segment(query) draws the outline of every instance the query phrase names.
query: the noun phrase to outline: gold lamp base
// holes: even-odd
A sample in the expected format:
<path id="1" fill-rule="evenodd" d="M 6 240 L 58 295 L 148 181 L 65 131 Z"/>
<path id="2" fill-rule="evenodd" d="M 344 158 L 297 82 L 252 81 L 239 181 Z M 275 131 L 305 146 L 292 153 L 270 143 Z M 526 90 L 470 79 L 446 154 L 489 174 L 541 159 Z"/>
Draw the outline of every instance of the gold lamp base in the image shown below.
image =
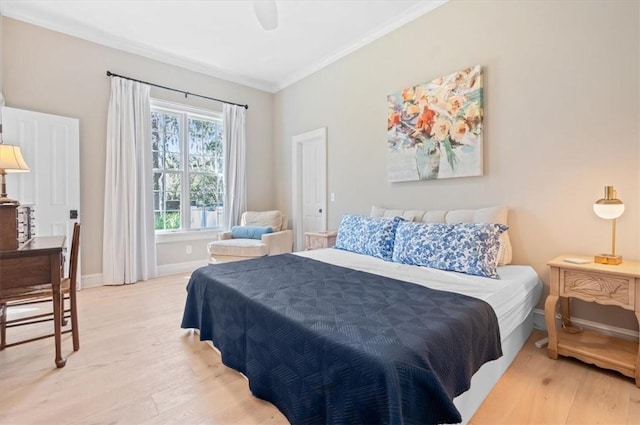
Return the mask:
<path id="1" fill-rule="evenodd" d="M 622 263 L 622 258 L 623 257 L 614 255 L 608 254 L 599 254 L 594 256 L 594 261 L 595 263 L 611 265 L 618 265 Z"/>

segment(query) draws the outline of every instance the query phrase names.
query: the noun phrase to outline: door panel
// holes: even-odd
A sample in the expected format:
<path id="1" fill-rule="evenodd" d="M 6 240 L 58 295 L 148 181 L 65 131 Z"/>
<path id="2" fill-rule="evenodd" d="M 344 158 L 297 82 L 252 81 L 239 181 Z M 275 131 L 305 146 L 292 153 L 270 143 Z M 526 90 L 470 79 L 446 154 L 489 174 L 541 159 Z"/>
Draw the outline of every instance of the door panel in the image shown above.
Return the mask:
<path id="1" fill-rule="evenodd" d="M 321 176 L 321 165 L 319 161 L 321 154 L 321 145 L 319 141 L 310 141 L 302 144 L 302 173 L 301 177 L 302 183 L 303 215 L 303 222 L 302 226 L 304 232 L 316 232 L 324 230 L 322 223 L 322 201 L 321 184 L 320 180 Z"/>
<path id="2" fill-rule="evenodd" d="M 68 249 L 72 239 L 73 223 L 78 220 L 70 219 L 70 210 L 80 210 L 79 161 L 79 119 L 52 115 L 6 107 L 2 111 L 3 123 L 3 138 L 5 143 L 20 146 L 25 160 L 30 169 L 30 173 L 16 173 L 7 175 L 7 190 L 10 196 L 24 204 L 33 204 L 35 211 L 35 235 L 40 236 L 66 235 Z M 69 255 L 65 255 L 65 273 L 68 269 Z"/>
<path id="3" fill-rule="evenodd" d="M 293 147 L 293 188 L 292 199 L 293 203 L 294 243 L 296 249 L 304 248 L 304 233 L 322 231 L 326 230 L 327 209 L 326 205 L 326 177 L 327 173 L 326 154 L 326 128 L 322 128 L 292 137 Z"/>

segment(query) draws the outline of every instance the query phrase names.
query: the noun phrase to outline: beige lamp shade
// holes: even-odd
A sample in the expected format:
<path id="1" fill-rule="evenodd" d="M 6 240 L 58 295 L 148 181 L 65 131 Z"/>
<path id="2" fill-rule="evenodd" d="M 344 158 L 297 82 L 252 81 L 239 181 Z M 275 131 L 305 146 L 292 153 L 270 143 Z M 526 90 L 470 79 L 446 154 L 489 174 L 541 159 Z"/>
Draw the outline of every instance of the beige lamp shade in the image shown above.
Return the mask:
<path id="1" fill-rule="evenodd" d="M 29 168 L 24 159 L 21 152 L 20 147 L 13 145 L 7 145 L 0 142 L 0 175 L 1 179 L 0 192 L 0 205 L 7 204 L 19 204 L 18 201 L 8 198 L 6 191 L 6 179 L 5 177 L 7 173 L 20 172 L 30 172 Z"/>
<path id="2" fill-rule="evenodd" d="M 19 146 L 12 145 L 0 144 L 0 170 L 7 173 L 16 172 L 26 172 L 30 171 L 28 166 L 25 161 L 23 157 Z"/>

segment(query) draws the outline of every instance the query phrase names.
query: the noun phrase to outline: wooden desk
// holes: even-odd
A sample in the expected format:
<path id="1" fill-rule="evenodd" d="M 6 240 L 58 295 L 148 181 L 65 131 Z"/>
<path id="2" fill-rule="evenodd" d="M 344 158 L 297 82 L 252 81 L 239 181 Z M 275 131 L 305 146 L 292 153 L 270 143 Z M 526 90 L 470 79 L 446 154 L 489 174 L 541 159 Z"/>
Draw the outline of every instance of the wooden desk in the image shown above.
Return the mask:
<path id="1" fill-rule="evenodd" d="M 61 356 L 61 297 L 60 288 L 63 262 L 62 253 L 65 242 L 65 236 L 54 236 L 50 237 L 34 237 L 15 250 L 0 251 L 0 289 L 7 289 L 52 283 L 55 348 L 56 350 L 55 363 L 58 368 L 65 367 L 66 359 Z"/>

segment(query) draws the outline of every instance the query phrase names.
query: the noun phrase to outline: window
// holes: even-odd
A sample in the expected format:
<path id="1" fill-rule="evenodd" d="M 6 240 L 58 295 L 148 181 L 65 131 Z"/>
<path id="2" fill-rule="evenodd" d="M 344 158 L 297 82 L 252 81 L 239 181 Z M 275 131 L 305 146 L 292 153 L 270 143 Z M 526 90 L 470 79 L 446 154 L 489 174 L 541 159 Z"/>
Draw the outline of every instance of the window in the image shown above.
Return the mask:
<path id="1" fill-rule="evenodd" d="M 220 114 L 175 104 L 170 104 L 153 100 L 151 107 L 151 129 L 155 226 L 156 232 L 173 231 L 179 230 L 184 231 L 213 229 L 222 227 L 223 186 L 223 159 L 222 140 L 223 126 Z"/>

